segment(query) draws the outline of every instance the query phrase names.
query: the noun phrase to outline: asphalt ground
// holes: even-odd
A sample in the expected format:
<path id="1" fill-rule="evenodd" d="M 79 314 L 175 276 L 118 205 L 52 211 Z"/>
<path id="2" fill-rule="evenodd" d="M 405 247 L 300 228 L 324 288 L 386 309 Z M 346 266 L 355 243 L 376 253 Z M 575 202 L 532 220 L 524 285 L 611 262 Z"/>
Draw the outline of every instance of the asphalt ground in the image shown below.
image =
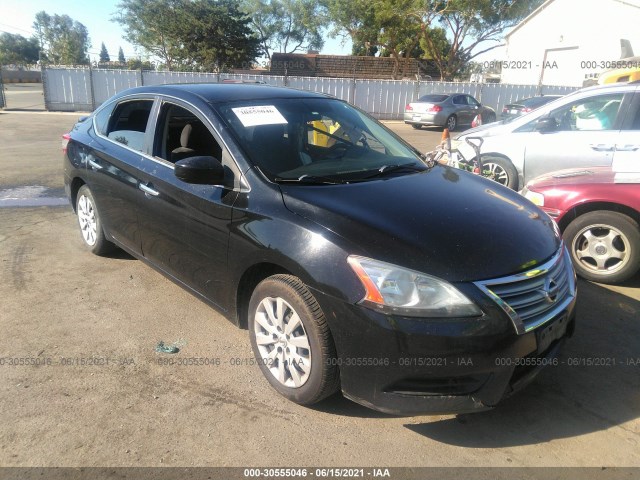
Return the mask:
<path id="1" fill-rule="evenodd" d="M 0 467 L 67 466 L 226 466 L 535 467 L 640 467 L 640 278 L 618 288 L 579 281 L 578 330 L 564 348 L 559 365 L 547 368 L 530 386 L 492 411 L 478 414 L 396 417 L 377 413 L 337 396 L 308 409 L 286 401 L 270 388 L 252 359 L 248 334 L 141 262 L 121 252 L 105 259 L 84 252 L 75 217 L 69 206 L 17 207 L 2 203 L 8 192 L 33 192 L 47 198 L 62 198 L 61 135 L 70 129 L 79 114 L 0 112 L 0 375 Z M 423 151 L 439 142 L 439 129 L 417 131 L 399 122 L 387 125 Z M 180 346 L 180 352 L 172 357 L 155 352 L 159 341 Z M 191 359 L 209 359 L 205 365 L 175 364 Z"/>

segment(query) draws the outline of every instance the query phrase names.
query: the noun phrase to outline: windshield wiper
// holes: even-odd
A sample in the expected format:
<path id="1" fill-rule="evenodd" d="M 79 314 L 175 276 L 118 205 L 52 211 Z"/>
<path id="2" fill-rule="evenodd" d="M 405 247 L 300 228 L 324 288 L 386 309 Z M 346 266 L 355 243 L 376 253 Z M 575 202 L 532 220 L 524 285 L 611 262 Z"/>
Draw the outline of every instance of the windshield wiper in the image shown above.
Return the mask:
<path id="1" fill-rule="evenodd" d="M 305 174 L 301 176 L 296 178 L 290 178 L 276 177 L 274 181 L 281 183 L 290 183 L 313 184 L 345 184 L 350 182 L 344 180 L 333 177 L 323 176 L 317 176 Z"/>
<path id="2" fill-rule="evenodd" d="M 368 179 L 372 178 L 385 176 L 391 173 L 402 171 L 413 172 L 419 172 L 427 170 L 427 168 L 418 165 L 414 163 L 409 164 L 396 164 L 384 165 L 378 168 L 371 173 L 359 178 L 362 179 Z"/>

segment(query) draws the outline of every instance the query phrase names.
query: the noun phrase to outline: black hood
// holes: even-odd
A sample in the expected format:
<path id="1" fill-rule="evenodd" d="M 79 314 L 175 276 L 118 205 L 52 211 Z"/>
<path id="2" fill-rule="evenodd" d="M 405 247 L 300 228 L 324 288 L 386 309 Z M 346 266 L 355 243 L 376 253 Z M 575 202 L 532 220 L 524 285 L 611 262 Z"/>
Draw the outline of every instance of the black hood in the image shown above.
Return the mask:
<path id="1" fill-rule="evenodd" d="M 559 248 L 560 240 L 549 217 L 522 196 L 496 183 L 466 172 L 448 167 L 436 166 L 431 171 L 345 185 L 281 185 L 285 204 L 291 211 L 315 222 L 343 237 L 362 250 L 352 252 L 426 273 L 451 281 L 472 281 L 500 277 L 526 270 L 550 258 Z"/>

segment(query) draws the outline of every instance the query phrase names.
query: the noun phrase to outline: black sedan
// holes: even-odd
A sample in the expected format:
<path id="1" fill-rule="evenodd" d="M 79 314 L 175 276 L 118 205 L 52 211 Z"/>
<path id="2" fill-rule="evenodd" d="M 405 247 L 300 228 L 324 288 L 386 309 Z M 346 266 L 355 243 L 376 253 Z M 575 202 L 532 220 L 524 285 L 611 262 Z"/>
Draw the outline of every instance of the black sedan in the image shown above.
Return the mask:
<path id="1" fill-rule="evenodd" d="M 500 185 L 462 171 L 431 163 L 375 120 L 343 101 L 313 93 L 256 85 L 199 85 L 140 87 L 114 96 L 89 117 L 79 121 L 67 137 L 64 166 L 66 191 L 76 212 L 86 249 L 102 256 L 117 246 L 145 262 L 214 307 L 240 327 L 248 328 L 256 360 L 268 381 L 283 396 L 301 404 L 313 404 L 341 389 L 345 396 L 367 406 L 391 413 L 461 412 L 488 409 L 533 379 L 541 366 L 552 361 L 565 338 L 574 330 L 575 276 L 565 248 L 552 220 L 526 199 Z"/>
<path id="2" fill-rule="evenodd" d="M 561 97 L 560 95 L 541 95 L 528 98 L 516 100 L 516 101 L 503 107 L 501 116 L 502 120 L 508 120 L 530 112 L 547 104 Z"/>

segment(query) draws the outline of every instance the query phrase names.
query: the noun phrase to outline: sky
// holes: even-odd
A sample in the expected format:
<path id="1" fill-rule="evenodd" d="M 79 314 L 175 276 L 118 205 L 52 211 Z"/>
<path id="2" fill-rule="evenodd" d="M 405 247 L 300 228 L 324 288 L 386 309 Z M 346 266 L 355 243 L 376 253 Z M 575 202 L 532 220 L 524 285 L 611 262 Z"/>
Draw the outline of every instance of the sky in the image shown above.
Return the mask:
<path id="1" fill-rule="evenodd" d="M 92 61 L 98 59 L 102 41 L 103 41 L 112 60 L 117 60 L 118 51 L 121 46 L 126 58 L 138 58 L 143 52 L 136 51 L 135 47 L 122 38 L 124 32 L 120 24 L 110 21 L 117 8 L 118 0 L 0 0 L 0 32 L 5 32 L 22 35 L 28 37 L 34 33 L 32 27 L 36 13 L 43 10 L 50 14 L 67 15 L 87 26 L 92 47 L 88 50 Z M 327 36 L 325 46 L 320 53 L 327 54 L 348 55 L 352 52 L 350 42 L 341 47 L 341 38 L 332 39 Z"/>

